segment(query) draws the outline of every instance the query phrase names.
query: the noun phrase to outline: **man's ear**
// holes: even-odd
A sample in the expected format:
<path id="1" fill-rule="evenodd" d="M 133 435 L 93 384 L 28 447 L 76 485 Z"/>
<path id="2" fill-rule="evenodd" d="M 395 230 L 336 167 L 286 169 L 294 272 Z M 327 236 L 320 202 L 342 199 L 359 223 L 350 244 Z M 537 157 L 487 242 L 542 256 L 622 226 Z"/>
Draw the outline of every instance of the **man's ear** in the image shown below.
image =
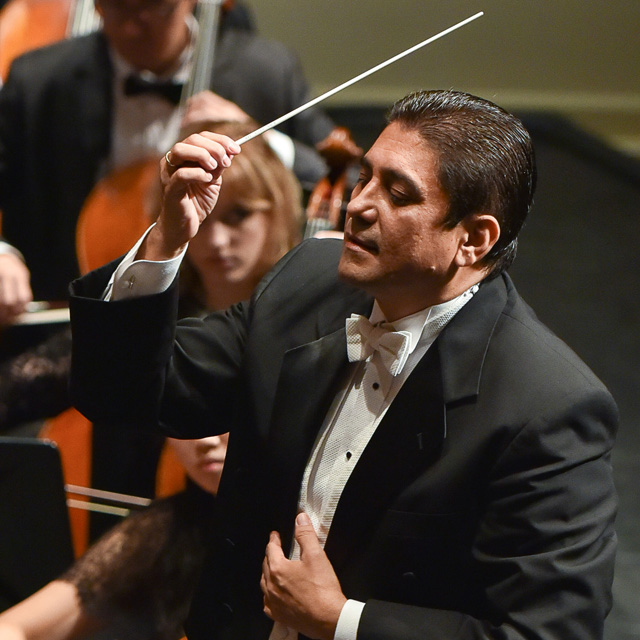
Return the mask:
<path id="1" fill-rule="evenodd" d="M 467 267 L 475 265 L 486 256 L 498 240 L 500 236 L 500 225 L 497 219 L 493 215 L 487 214 L 470 214 L 463 219 L 460 223 L 465 232 L 455 258 L 455 262 L 458 267 Z"/>

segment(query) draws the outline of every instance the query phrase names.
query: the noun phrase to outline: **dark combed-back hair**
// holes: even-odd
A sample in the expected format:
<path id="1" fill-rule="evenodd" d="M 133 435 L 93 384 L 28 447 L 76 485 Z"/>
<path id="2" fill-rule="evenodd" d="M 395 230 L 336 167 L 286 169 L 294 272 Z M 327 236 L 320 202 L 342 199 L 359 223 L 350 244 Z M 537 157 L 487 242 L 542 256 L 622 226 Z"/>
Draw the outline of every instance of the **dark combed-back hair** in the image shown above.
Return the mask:
<path id="1" fill-rule="evenodd" d="M 517 236 L 531 207 L 536 180 L 535 158 L 531 138 L 519 119 L 491 102 L 465 93 L 448 90 L 417 91 L 396 102 L 388 113 L 387 120 L 389 124 L 395 122 L 417 131 L 437 154 L 439 181 L 449 200 L 449 210 L 445 223 L 448 228 L 453 228 L 469 214 L 486 213 L 493 215 L 499 222 L 501 230 L 500 238 L 482 262 L 490 267 L 490 275 L 494 276 L 507 269 L 515 257 L 517 246 Z"/>

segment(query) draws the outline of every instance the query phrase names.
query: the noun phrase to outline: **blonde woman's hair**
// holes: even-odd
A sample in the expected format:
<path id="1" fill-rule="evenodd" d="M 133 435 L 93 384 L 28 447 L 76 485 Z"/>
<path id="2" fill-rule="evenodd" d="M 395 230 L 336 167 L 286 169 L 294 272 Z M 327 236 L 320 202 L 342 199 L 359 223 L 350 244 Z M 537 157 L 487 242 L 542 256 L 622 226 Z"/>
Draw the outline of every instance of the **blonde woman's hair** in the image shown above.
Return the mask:
<path id="1" fill-rule="evenodd" d="M 266 141 L 264 136 L 259 136 L 243 144 L 241 153 L 235 157 L 231 166 L 225 170 L 221 189 L 224 190 L 225 186 L 238 185 L 234 192 L 242 194 L 237 204 L 250 211 L 263 211 L 270 220 L 270 229 L 268 241 L 268 250 L 263 253 L 262 275 L 266 274 L 276 261 L 301 240 L 303 221 L 302 190 L 296 177 L 282 162 Z M 226 135 L 236 140 L 256 129 L 259 125 L 254 122 L 201 121 L 191 125 L 181 133 L 183 138 L 191 134 L 207 130 Z M 198 289 L 194 276 L 193 269 L 187 268 L 184 274 L 189 289 Z"/>
<path id="2" fill-rule="evenodd" d="M 222 183 L 239 184 L 242 188 L 237 190 L 243 194 L 240 204 L 245 206 L 250 210 L 260 209 L 268 212 L 271 216 L 273 237 L 280 249 L 279 258 L 300 241 L 303 220 L 302 201 L 302 191 L 299 183 L 292 171 L 285 167 L 280 159 L 266 141 L 265 136 L 260 136 L 243 144 L 243 151 L 235 158 L 231 167 L 226 170 Z M 205 123 L 205 129 L 226 135 L 234 139 L 238 139 L 258 128 L 258 123 L 220 122 Z"/>

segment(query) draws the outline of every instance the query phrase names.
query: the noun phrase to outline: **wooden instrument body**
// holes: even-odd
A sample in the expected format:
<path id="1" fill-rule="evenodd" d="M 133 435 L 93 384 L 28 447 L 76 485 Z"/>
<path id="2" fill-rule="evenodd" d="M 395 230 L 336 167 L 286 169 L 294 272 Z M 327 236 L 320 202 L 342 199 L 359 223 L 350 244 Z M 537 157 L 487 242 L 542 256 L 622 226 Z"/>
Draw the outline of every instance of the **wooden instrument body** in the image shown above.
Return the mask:
<path id="1" fill-rule="evenodd" d="M 306 210 L 306 221 L 305 237 L 311 237 L 320 231 L 341 231 L 343 224 L 343 207 L 348 186 L 347 181 L 348 170 L 362 155 L 362 149 L 355 144 L 348 129 L 344 127 L 335 127 L 326 139 L 320 142 L 316 147 L 325 160 L 329 168 L 329 174 L 317 183 L 310 195 Z"/>
<path id="2" fill-rule="evenodd" d="M 0 79 L 5 80 L 12 61 L 18 56 L 30 50 L 50 44 L 70 36 L 82 35 L 95 29 L 99 24 L 99 19 L 93 7 L 93 0 L 10 0 L 0 11 Z"/>
<path id="3" fill-rule="evenodd" d="M 127 252 L 155 218 L 159 187 L 158 176 L 158 159 L 154 158 L 124 168 L 107 176 L 96 185 L 88 197 L 78 220 L 76 234 L 76 247 L 80 271 L 84 273 L 99 267 Z"/>
<path id="4" fill-rule="evenodd" d="M 52 43 L 65 37 L 66 33 L 69 10 L 72 0 L 12 0 L 0 11 L 0 78 L 6 79 L 10 65 L 13 59 L 29 50 Z"/>

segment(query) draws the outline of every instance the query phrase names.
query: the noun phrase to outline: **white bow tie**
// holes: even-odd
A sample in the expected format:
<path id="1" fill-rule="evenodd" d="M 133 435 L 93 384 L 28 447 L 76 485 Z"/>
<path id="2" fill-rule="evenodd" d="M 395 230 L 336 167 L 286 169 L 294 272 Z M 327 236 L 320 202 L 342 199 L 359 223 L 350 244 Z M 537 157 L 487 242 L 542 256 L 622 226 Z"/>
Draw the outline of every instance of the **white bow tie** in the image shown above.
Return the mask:
<path id="1" fill-rule="evenodd" d="M 411 345 L 411 334 L 406 331 L 395 331 L 382 327 L 372 325 L 368 318 L 353 313 L 346 321 L 347 354 L 350 362 L 365 360 L 375 351 L 379 352 L 383 363 L 393 377 L 398 375 L 404 366 L 410 353 Z"/>

